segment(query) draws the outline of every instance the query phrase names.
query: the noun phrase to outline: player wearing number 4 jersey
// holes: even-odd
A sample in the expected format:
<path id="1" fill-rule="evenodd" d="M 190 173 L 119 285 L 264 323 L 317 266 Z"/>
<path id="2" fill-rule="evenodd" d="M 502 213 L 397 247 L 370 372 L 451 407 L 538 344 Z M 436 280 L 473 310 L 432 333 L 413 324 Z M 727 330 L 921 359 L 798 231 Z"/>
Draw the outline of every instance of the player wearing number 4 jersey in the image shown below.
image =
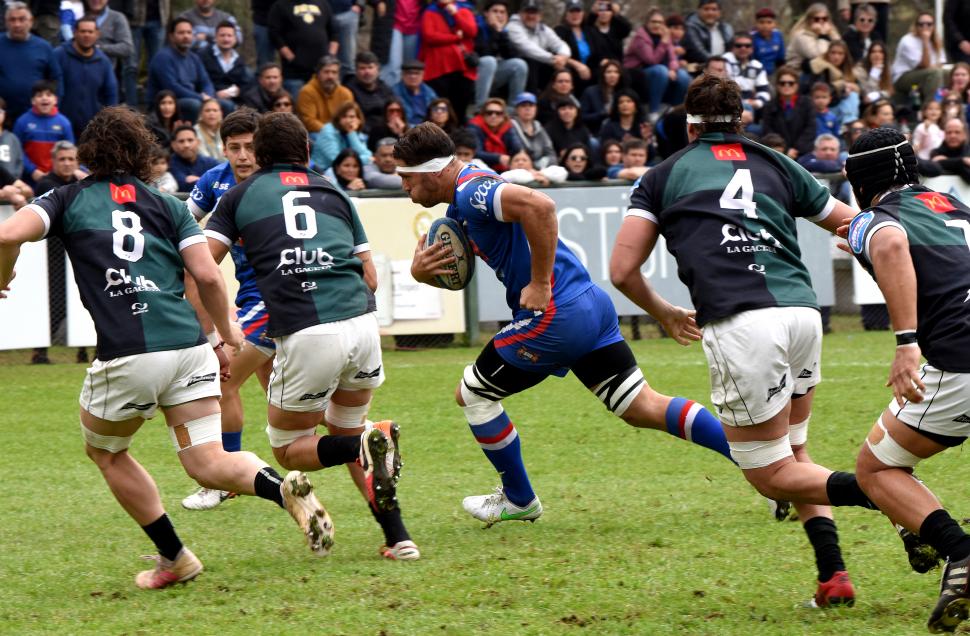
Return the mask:
<path id="1" fill-rule="evenodd" d="M 871 505 L 850 473 L 833 472 L 811 462 L 805 448 L 813 389 L 820 379 L 821 322 L 809 275 L 800 258 L 794 217 L 804 217 L 833 232 L 853 212 L 829 196 L 828 190 L 792 160 L 740 136 L 741 96 L 736 83 L 705 74 L 692 83 L 686 99 L 691 144 L 646 174 L 632 191 L 629 210 L 618 235 L 611 260 L 611 279 L 623 293 L 653 316 L 663 309 L 663 301 L 639 272 L 661 233 L 676 260 L 680 279 L 688 286 L 703 334 L 703 346 L 710 367 L 712 400 L 717 408 L 733 455 L 748 480 L 766 497 L 793 501 L 816 553 L 820 582 L 813 602 L 821 606 L 853 602 L 854 591 L 845 570 L 829 505 Z"/>
<path id="2" fill-rule="evenodd" d="M 352 472 L 366 491 L 371 510 L 385 533 L 384 557 L 396 559 L 418 559 L 419 553 L 404 526 L 395 493 L 400 468 L 397 425 L 388 421 L 371 428 L 366 418 L 374 391 L 384 380 L 374 294 L 377 282 L 367 239 L 352 202 L 322 176 L 308 170 L 308 140 L 306 130 L 295 116 L 276 112 L 263 117 L 254 138 L 256 161 L 263 168 L 224 195 L 205 230 L 213 256 L 220 262 L 238 240 L 255 272 L 257 286 L 269 311 L 267 334 L 275 340 L 277 352 L 268 390 L 268 434 L 275 457 L 285 468 L 308 471 L 363 460 Z M 316 426 L 323 420 L 334 435 L 316 436 Z M 332 541 L 332 525 L 322 529 L 328 546 Z"/>
<path id="3" fill-rule="evenodd" d="M 93 176 L 40 196 L 0 226 L 0 291 L 9 287 L 21 243 L 60 236 L 71 259 L 83 303 L 93 317 L 98 338 L 97 358 L 88 370 L 80 398 L 81 430 L 89 457 L 96 463 L 114 496 L 157 546 L 156 568 L 139 573 L 135 583 L 143 589 L 157 589 L 194 578 L 202 571 L 202 563 L 182 544 L 162 506 L 155 482 L 127 450 L 140 425 L 161 409 L 185 472 L 205 486 L 258 496 L 286 507 L 303 529 L 324 515 L 304 474 L 294 471 L 284 479 L 252 453 L 226 453 L 220 445 L 219 386 L 220 362 L 203 335 L 192 307 L 183 299 L 183 272 L 190 273 L 206 311 L 232 348 L 241 346 L 241 336 L 230 328 L 224 281 L 209 253 L 200 229 L 180 201 L 146 186 L 143 180 L 149 175 L 153 137 L 137 114 L 124 107 L 103 109 L 85 128 L 78 154 Z"/>
<path id="4" fill-rule="evenodd" d="M 845 170 L 860 205 L 870 206 L 853 219 L 847 233 L 850 251 L 877 281 L 885 297 L 897 343 L 888 383 L 895 395 L 871 431 L 858 456 L 857 477 L 869 496 L 891 519 L 919 537 L 947 558 L 938 601 L 927 622 L 930 632 L 951 632 L 970 615 L 970 538 L 912 472 L 918 462 L 964 442 L 970 434 L 970 209 L 956 198 L 918 185 L 917 156 L 903 136 L 892 129 L 876 129 L 865 134 L 852 145 Z M 927 362 L 920 366 L 921 351 Z"/>

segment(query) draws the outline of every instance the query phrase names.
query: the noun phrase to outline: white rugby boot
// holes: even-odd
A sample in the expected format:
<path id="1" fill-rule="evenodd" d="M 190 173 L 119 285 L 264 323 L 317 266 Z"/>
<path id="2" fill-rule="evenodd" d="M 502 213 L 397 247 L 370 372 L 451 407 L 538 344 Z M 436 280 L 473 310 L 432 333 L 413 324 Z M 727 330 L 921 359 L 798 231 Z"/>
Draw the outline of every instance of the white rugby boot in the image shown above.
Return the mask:
<path id="1" fill-rule="evenodd" d="M 314 494 L 313 487 L 305 473 L 298 471 L 290 471 L 286 476 L 282 485 L 282 492 L 285 507 L 304 533 L 311 551 L 318 556 L 325 556 L 329 554 L 333 544 L 334 527 L 330 516 Z"/>
<path id="2" fill-rule="evenodd" d="M 227 491 L 217 490 L 200 487 L 199 489 L 184 498 L 180 504 L 185 508 L 191 510 L 208 510 L 216 507 L 227 499 L 234 498 L 237 494 Z"/>
<path id="3" fill-rule="evenodd" d="M 506 496 L 503 489 L 500 485 L 493 494 L 477 496 L 470 496 L 463 499 L 462 505 L 465 511 L 477 519 L 486 523 L 486 528 L 502 521 L 515 520 L 533 522 L 541 516 L 543 509 L 537 496 L 526 505 L 521 507 L 514 504 Z"/>

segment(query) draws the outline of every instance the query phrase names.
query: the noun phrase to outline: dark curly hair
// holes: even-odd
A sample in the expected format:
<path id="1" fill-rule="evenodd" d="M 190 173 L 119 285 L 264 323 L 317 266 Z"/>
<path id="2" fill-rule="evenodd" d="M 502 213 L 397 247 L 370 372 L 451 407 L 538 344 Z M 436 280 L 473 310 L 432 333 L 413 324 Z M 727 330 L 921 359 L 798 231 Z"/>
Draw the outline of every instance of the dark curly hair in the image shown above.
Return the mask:
<path id="1" fill-rule="evenodd" d="M 147 126 L 143 116 L 126 106 L 113 106 L 102 109 L 86 126 L 80 140 L 78 154 L 79 161 L 86 166 L 95 178 L 109 177 L 116 174 L 130 174 L 146 182 L 150 177 L 155 138 Z"/>
<path id="2" fill-rule="evenodd" d="M 689 86 L 685 100 L 685 106 L 688 114 L 711 118 L 718 117 L 729 117 L 731 121 L 694 124 L 701 134 L 711 132 L 742 133 L 741 116 L 743 108 L 740 88 L 734 81 L 707 74 L 703 74 L 693 81 Z"/>
<path id="3" fill-rule="evenodd" d="M 855 196 L 860 207 L 865 208 L 870 206 L 874 198 L 897 185 L 907 185 L 919 182 L 917 159 L 915 152 L 901 132 L 891 128 L 884 127 L 871 130 L 863 134 L 852 144 L 845 165 L 846 176 L 852 186 Z"/>

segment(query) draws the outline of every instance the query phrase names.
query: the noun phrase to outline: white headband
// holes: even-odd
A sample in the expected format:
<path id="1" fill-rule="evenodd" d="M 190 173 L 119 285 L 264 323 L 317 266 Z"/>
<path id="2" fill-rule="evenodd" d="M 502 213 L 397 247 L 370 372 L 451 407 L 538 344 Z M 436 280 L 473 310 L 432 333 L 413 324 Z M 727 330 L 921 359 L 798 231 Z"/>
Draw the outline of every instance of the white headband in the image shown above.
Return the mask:
<path id="1" fill-rule="evenodd" d="M 714 116 L 687 114 L 687 123 L 690 124 L 717 123 L 730 123 L 739 121 L 739 118 L 729 115 L 712 115 Z"/>
<path id="2" fill-rule="evenodd" d="M 909 143 L 909 142 L 905 140 L 903 141 L 891 146 L 887 146 L 865 151 L 854 153 L 856 154 L 849 154 L 846 158 L 854 158 L 867 155 L 886 150 L 896 150 L 901 147 Z"/>
<path id="3" fill-rule="evenodd" d="M 425 162 L 415 166 L 401 166 L 397 167 L 397 173 L 432 173 L 441 171 L 445 168 L 455 159 L 455 155 L 433 158 Z"/>

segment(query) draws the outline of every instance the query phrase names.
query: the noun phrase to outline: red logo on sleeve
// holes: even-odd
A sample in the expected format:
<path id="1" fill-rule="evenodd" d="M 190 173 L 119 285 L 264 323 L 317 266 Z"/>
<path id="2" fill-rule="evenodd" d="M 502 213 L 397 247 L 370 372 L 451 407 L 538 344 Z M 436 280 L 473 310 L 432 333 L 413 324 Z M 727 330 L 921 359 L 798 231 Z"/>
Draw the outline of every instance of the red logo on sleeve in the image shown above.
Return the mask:
<path id="1" fill-rule="evenodd" d="M 711 148 L 715 158 L 720 161 L 746 161 L 746 155 L 742 146 L 740 143 L 735 143 L 731 144 L 725 144 L 713 145 Z"/>
<path id="2" fill-rule="evenodd" d="M 284 186 L 309 186 L 309 181 L 306 173 L 290 172 L 281 172 L 279 174 L 281 182 Z"/>
<path id="3" fill-rule="evenodd" d="M 109 182 L 110 194 L 113 201 L 120 204 L 125 204 L 135 202 L 136 198 L 136 190 L 134 184 L 116 185 Z"/>
<path id="4" fill-rule="evenodd" d="M 915 195 L 915 198 L 919 200 L 929 209 L 934 213 L 944 213 L 956 210 L 955 206 L 952 205 L 946 196 L 937 192 L 927 192 Z"/>

